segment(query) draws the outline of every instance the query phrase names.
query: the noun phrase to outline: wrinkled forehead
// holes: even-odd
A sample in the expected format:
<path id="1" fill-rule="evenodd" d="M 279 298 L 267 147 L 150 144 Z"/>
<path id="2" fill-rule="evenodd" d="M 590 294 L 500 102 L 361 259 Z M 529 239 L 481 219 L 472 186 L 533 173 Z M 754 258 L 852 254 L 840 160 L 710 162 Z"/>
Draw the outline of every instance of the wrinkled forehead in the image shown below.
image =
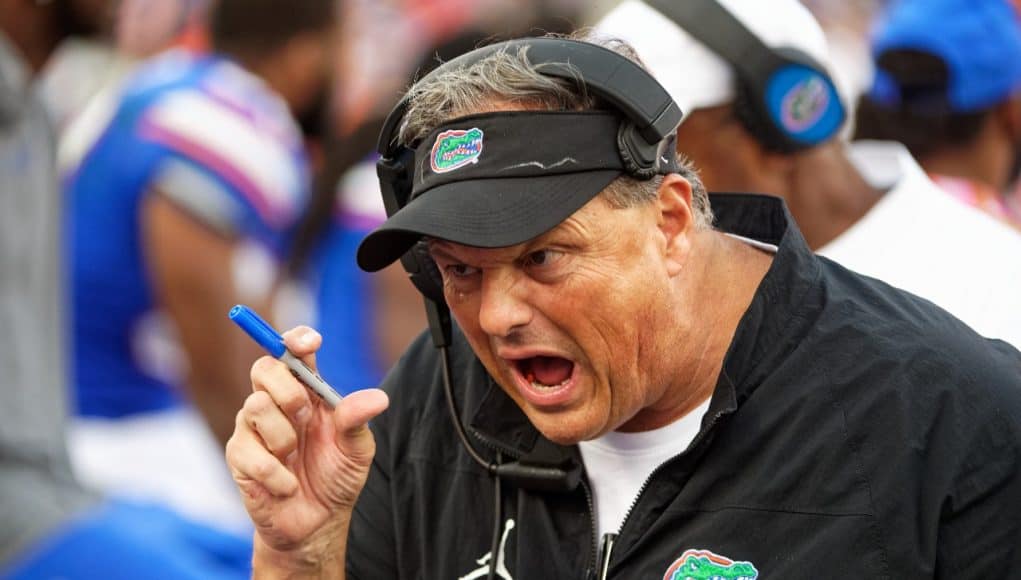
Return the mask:
<path id="1" fill-rule="evenodd" d="M 441 263 L 449 262 L 466 263 L 479 266 L 516 263 L 528 250 L 532 241 L 512 246 L 497 248 L 484 248 L 462 244 L 445 240 L 429 239 L 426 243 L 431 258 L 435 261 Z"/>

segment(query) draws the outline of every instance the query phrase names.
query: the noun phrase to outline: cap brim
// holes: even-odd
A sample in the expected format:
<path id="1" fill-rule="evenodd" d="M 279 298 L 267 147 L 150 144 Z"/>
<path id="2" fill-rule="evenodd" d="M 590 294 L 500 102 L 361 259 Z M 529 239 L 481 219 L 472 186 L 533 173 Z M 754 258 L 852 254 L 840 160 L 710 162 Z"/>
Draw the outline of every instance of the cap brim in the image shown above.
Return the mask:
<path id="1" fill-rule="evenodd" d="M 487 248 L 507 247 L 525 242 L 551 230 L 583 206 L 621 174 L 620 170 L 611 169 L 556 175 L 472 180 L 449 183 L 427 191 L 397 212 L 364 239 L 358 248 L 357 261 L 361 269 L 372 272 L 378 271 L 398 259 L 424 236 L 445 240 L 464 245 Z"/>

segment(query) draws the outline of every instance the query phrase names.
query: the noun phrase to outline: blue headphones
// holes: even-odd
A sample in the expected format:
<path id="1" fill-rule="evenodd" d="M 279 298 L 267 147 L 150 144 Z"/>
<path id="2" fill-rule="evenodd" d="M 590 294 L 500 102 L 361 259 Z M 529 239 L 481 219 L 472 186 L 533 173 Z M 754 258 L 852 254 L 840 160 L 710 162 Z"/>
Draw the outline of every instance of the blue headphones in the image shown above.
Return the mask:
<path id="1" fill-rule="evenodd" d="M 715 0 L 645 0 L 647 4 L 663 14 L 730 64 L 735 70 L 738 81 L 735 112 L 746 128 L 768 149 L 781 152 L 792 152 L 812 147 L 826 141 L 839 131 L 846 117 L 846 111 L 833 81 L 822 66 L 804 52 L 789 48 L 772 49 L 749 30 L 723 6 Z"/>

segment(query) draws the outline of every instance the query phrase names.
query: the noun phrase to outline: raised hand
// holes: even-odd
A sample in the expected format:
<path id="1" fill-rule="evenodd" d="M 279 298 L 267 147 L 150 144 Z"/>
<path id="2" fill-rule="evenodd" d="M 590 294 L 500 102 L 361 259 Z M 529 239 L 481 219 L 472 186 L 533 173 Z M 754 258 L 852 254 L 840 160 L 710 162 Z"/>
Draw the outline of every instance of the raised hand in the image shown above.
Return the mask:
<path id="1" fill-rule="evenodd" d="M 284 568 L 312 570 L 326 564 L 342 566 L 347 530 L 354 504 L 365 482 L 375 450 L 375 442 L 365 423 L 387 408 L 388 399 L 382 391 L 373 389 L 350 394 L 333 411 L 298 381 L 282 362 L 268 356 L 259 359 L 251 369 L 253 391 L 237 416 L 235 430 L 226 447 L 227 462 L 243 496 L 245 505 L 256 529 L 256 567 L 262 561 Z M 321 344 L 320 334 L 307 327 L 298 327 L 282 334 L 288 349 L 314 369 L 314 354 Z"/>

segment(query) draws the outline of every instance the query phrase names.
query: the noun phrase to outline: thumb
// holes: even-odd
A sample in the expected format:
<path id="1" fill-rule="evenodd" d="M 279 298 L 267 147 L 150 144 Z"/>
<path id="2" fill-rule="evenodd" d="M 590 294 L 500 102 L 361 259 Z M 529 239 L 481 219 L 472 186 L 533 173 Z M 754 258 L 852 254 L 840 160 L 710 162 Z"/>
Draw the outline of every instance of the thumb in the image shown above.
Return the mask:
<path id="1" fill-rule="evenodd" d="M 382 413 L 389 406 L 389 399 L 384 391 L 377 389 L 367 389 L 352 393 L 344 398 L 334 411 L 334 420 L 336 427 L 336 444 L 344 453 L 353 459 L 371 460 L 375 447 L 373 437 L 367 426 L 368 421 Z"/>

